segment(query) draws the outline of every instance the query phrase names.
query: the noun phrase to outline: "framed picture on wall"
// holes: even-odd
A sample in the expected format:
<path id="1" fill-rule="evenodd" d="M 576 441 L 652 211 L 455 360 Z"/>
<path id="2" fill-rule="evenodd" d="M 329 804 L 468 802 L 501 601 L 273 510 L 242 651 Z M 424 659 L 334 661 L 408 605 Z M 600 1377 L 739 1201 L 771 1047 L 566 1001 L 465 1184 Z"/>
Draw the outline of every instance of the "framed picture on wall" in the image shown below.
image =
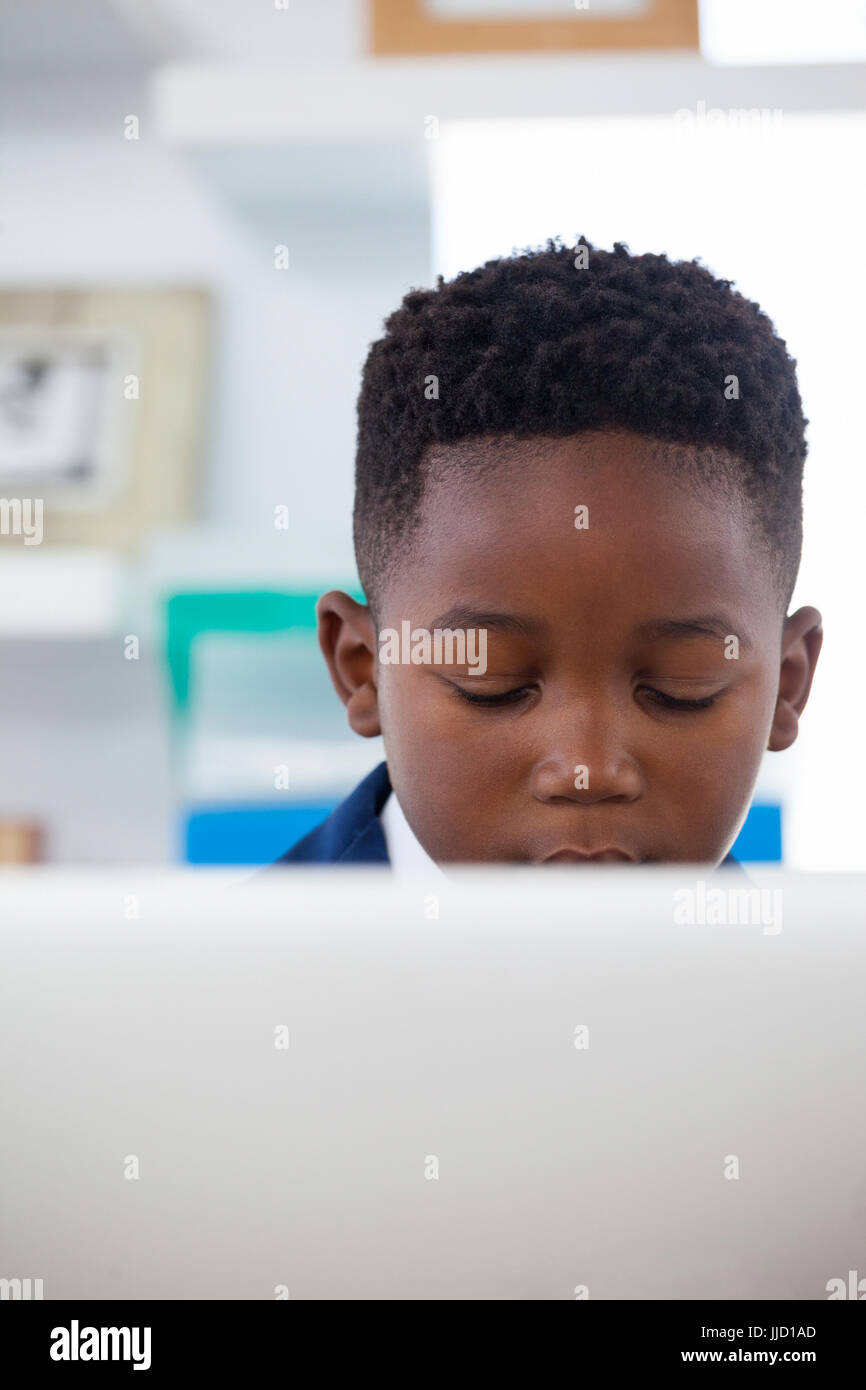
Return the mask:
<path id="1" fill-rule="evenodd" d="M 0 326 L 0 493 L 52 494 L 56 505 L 85 508 L 98 506 L 118 490 L 128 469 L 128 432 L 124 427 L 122 398 L 114 387 L 134 358 L 134 347 L 104 333 L 70 330 L 15 330 Z"/>
<path id="2" fill-rule="evenodd" d="M 200 453 L 203 442 L 211 310 L 208 292 L 198 289 L 0 289 L 0 496 L 42 499 L 44 541 L 129 549 L 151 528 L 192 519 L 196 512 Z M 17 538 L 0 532 L 0 544 L 14 544 Z"/>
<path id="3" fill-rule="evenodd" d="M 578 51 L 658 49 L 698 49 L 698 0 L 370 0 L 371 50 L 376 55 L 428 55 L 555 50 Z"/>

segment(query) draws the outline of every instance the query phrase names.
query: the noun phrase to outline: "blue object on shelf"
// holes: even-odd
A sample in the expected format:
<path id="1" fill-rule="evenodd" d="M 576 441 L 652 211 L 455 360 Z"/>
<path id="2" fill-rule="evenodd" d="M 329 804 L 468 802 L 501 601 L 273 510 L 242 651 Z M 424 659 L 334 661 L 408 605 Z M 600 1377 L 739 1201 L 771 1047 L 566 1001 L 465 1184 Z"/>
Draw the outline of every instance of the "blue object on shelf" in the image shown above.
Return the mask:
<path id="1" fill-rule="evenodd" d="M 184 859 L 190 864 L 213 865 L 262 865 L 272 862 L 329 815 L 338 801 L 333 800 L 306 804 L 295 803 L 290 806 L 267 806 L 245 805 L 215 806 L 189 812 L 184 829 L 185 848 Z"/>
<path id="2" fill-rule="evenodd" d="M 751 806 L 743 826 L 732 848 L 732 855 L 741 862 L 766 863 L 782 862 L 782 809 L 780 805 L 758 803 Z"/>

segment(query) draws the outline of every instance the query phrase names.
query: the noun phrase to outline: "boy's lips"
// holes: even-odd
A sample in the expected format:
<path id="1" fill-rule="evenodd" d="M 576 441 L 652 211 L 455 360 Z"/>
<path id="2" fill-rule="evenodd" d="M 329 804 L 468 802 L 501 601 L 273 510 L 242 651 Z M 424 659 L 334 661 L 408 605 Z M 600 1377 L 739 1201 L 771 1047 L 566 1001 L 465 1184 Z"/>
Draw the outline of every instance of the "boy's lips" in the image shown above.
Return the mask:
<path id="1" fill-rule="evenodd" d="M 636 862 L 633 856 L 615 847 L 607 847 L 602 849 L 590 851 L 568 848 L 559 850 L 542 858 L 539 862 L 544 863 L 581 863 L 590 862 L 599 863 Z"/>

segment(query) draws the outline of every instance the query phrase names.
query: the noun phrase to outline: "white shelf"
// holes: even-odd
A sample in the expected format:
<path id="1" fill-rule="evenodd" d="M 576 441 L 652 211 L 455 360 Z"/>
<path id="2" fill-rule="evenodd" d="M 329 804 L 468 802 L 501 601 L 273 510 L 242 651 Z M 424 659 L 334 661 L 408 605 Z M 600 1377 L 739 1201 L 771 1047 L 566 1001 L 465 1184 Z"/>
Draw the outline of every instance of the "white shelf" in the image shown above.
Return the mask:
<path id="1" fill-rule="evenodd" d="M 0 638 L 74 638 L 112 636 L 119 631 L 126 578 L 126 563 L 111 552 L 80 548 L 38 546 L 0 554 Z"/>
<path id="2" fill-rule="evenodd" d="M 664 53 L 649 54 L 488 56 L 363 60 L 302 70 L 203 63 L 166 64 L 151 80 L 152 115 L 160 138 L 169 143 L 197 146 L 320 144 L 339 141 L 360 146 L 382 138 L 417 141 L 423 148 L 425 117 L 435 115 L 439 120 L 661 114 L 704 101 L 708 107 L 779 107 L 786 111 L 862 109 L 866 101 L 863 63 L 788 67 L 712 67 L 696 54 Z"/>

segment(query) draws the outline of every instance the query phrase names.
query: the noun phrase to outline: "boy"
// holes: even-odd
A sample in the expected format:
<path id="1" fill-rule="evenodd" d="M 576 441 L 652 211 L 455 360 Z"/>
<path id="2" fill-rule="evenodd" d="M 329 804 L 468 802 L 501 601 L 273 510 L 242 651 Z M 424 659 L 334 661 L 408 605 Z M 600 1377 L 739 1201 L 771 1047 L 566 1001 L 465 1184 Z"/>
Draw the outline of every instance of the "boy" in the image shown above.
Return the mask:
<path id="1" fill-rule="evenodd" d="M 786 615 L 800 558 L 805 427 L 793 361 L 765 313 L 695 261 L 672 263 L 663 255 L 597 250 L 582 238 L 572 250 L 556 239 L 406 295 L 367 357 L 359 400 L 354 535 L 357 564 L 368 607 L 334 590 L 317 603 L 320 645 L 352 730 L 366 738 L 383 734 L 387 760 L 279 862 L 442 864 L 461 862 L 733 862 L 729 851 L 747 812 L 764 750 L 781 751 L 793 744 L 822 643 L 821 615 L 809 606 Z"/>

